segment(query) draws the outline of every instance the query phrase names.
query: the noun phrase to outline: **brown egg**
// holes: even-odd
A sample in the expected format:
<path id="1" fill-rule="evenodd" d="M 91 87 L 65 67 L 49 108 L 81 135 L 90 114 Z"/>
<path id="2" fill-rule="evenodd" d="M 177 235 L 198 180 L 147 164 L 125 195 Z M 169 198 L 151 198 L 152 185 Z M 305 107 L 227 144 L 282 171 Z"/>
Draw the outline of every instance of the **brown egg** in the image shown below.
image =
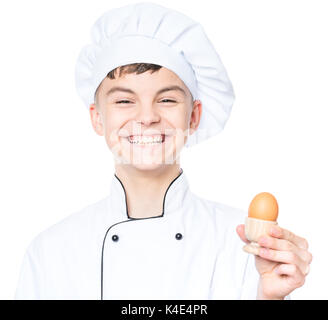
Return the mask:
<path id="1" fill-rule="evenodd" d="M 263 220 L 276 221 L 276 220 L 278 216 L 278 204 L 276 198 L 271 194 L 267 192 L 263 192 L 258 194 L 253 198 L 253 199 L 250 204 L 248 212 L 248 217 L 259 219 Z"/>

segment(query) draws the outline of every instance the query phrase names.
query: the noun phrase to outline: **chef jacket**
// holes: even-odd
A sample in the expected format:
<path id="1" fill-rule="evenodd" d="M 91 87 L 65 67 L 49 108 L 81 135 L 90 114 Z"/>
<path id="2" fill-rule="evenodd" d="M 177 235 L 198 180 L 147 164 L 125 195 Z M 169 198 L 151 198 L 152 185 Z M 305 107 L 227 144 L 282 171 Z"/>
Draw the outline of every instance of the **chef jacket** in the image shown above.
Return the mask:
<path id="1" fill-rule="evenodd" d="M 163 201 L 163 211 L 161 215 L 147 218 L 129 218 L 125 190 L 122 183 L 115 174 L 112 179 L 108 196 L 74 213 L 55 225 L 42 232 L 31 241 L 24 256 L 16 292 L 15 299 L 133 299 L 256 299 L 259 275 L 256 269 L 254 256 L 242 251 L 243 244 L 236 232 L 236 225 L 243 223 L 247 215 L 245 211 L 199 197 L 191 191 L 185 174 L 181 168 L 179 175 L 171 183 L 167 189 Z"/>

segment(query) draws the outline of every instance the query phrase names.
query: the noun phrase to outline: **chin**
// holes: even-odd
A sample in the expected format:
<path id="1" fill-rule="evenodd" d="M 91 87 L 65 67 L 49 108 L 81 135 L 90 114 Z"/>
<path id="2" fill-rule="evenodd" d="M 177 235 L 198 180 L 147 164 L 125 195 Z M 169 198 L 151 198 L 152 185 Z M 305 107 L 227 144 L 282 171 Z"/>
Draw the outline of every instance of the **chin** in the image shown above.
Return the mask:
<path id="1" fill-rule="evenodd" d="M 136 162 L 135 163 L 130 161 L 131 162 L 124 162 L 127 164 L 132 168 L 133 168 L 140 171 L 154 171 L 162 169 L 169 166 L 173 165 L 177 163 L 177 161 L 176 159 L 172 160 L 164 159 L 155 161 L 154 159 L 150 159 L 148 158 L 147 160 Z"/>
<path id="2" fill-rule="evenodd" d="M 163 164 L 144 164 L 140 163 L 142 164 L 131 164 L 132 167 L 140 171 L 150 171 L 157 170 L 163 167 L 165 165 Z"/>

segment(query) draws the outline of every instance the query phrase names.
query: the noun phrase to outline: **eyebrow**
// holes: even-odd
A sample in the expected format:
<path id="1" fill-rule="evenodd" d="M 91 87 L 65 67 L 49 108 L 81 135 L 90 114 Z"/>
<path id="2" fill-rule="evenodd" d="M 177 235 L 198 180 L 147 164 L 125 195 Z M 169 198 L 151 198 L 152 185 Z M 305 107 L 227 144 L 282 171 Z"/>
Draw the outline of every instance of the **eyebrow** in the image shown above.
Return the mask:
<path id="1" fill-rule="evenodd" d="M 184 89 L 177 85 L 172 85 L 174 86 L 165 87 L 159 90 L 156 94 L 161 94 L 161 93 L 173 90 L 176 90 L 182 92 L 186 97 L 187 95 Z M 106 93 L 107 96 L 117 91 L 128 92 L 126 93 L 136 94 L 133 90 L 129 89 L 130 88 L 120 87 L 117 86 L 112 88 Z"/>

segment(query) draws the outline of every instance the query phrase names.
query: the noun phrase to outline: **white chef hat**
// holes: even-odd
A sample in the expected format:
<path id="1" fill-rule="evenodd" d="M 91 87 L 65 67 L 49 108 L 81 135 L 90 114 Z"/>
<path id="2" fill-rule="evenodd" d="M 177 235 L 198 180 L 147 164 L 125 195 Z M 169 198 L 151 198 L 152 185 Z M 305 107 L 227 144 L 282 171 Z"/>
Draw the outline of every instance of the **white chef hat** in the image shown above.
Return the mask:
<path id="1" fill-rule="evenodd" d="M 75 69 L 76 88 L 88 109 L 93 102 L 96 89 L 109 72 L 120 66 L 133 63 L 150 63 L 160 65 L 174 72 L 190 90 L 194 100 L 201 100 L 203 108 L 200 123 L 196 132 L 189 136 L 186 145 L 191 146 L 219 133 L 224 127 L 229 117 L 234 99 L 233 87 L 219 56 L 200 24 L 182 13 L 150 2 L 140 2 L 109 10 L 96 21 L 91 30 L 92 43 L 83 47 L 78 57 Z"/>

